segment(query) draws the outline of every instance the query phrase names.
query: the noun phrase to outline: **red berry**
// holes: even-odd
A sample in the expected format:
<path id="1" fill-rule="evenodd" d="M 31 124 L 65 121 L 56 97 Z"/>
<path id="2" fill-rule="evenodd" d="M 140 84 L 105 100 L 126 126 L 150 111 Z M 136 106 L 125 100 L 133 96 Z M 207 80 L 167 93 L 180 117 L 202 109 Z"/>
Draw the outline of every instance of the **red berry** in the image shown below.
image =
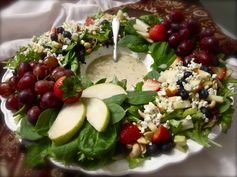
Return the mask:
<path id="1" fill-rule="evenodd" d="M 154 26 L 149 30 L 149 38 L 153 40 L 154 41 L 165 41 L 166 39 L 166 28 L 164 24 L 158 24 Z"/>
<path id="2" fill-rule="evenodd" d="M 167 128 L 162 125 L 160 125 L 157 129 L 153 136 L 152 141 L 152 143 L 164 143 L 168 141 L 169 139 L 170 141 L 171 135 Z"/>
<path id="3" fill-rule="evenodd" d="M 184 16 L 182 12 L 176 11 L 172 11 L 170 15 L 170 18 L 172 22 L 176 22 L 179 23 L 183 21 L 184 20 Z"/>
<path id="4" fill-rule="evenodd" d="M 137 126 L 131 123 L 127 123 L 122 126 L 122 129 L 119 136 L 119 140 L 121 144 L 131 144 L 135 143 L 137 139 L 141 137 L 141 135 L 140 131 Z"/>

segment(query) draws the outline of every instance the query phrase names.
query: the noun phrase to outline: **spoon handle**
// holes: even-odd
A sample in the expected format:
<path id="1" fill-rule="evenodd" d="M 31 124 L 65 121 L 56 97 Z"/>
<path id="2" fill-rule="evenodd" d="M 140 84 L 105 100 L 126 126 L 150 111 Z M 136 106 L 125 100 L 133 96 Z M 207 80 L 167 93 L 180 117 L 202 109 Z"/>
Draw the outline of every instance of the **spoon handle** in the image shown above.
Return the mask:
<path id="1" fill-rule="evenodd" d="M 118 58 L 117 60 L 117 45 L 118 35 L 120 24 L 119 19 L 116 17 L 114 17 L 112 23 L 113 40 L 114 44 L 113 57 L 114 62 L 117 62 Z"/>

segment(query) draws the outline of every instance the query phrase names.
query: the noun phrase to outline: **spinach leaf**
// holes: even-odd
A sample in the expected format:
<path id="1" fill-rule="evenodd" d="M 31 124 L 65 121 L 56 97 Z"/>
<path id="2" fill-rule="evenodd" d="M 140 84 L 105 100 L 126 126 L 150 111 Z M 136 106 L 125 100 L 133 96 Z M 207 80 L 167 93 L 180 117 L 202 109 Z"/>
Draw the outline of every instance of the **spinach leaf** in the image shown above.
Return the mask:
<path id="1" fill-rule="evenodd" d="M 114 76 L 112 81 L 109 83 L 112 83 L 116 85 L 120 86 L 126 90 L 127 86 L 126 88 L 127 84 L 127 80 L 125 79 L 121 80 L 117 80 L 119 79 L 115 76 Z"/>
<path id="2" fill-rule="evenodd" d="M 132 34 L 136 35 L 137 33 L 133 26 L 136 22 L 136 21 L 137 20 L 133 19 L 128 21 L 127 22 L 125 25 L 124 29 L 127 34 Z"/>
<path id="3" fill-rule="evenodd" d="M 220 123 L 222 130 L 222 132 L 227 133 L 227 132 L 231 126 L 232 122 L 232 119 L 234 110 L 235 109 L 231 108 L 227 111 L 226 111 L 223 113 L 222 114 L 220 118 Z"/>
<path id="4" fill-rule="evenodd" d="M 105 32 L 101 32 L 96 34 L 97 35 L 93 35 L 88 33 L 87 36 L 87 37 L 91 39 L 95 39 L 96 41 L 103 42 L 107 41 L 109 38 L 109 36 L 110 30 L 106 30 Z"/>
<path id="5" fill-rule="evenodd" d="M 154 60 L 154 63 L 152 65 L 153 70 L 163 70 L 167 68 L 173 63 L 176 58 L 176 55 L 174 49 L 170 48 L 167 42 L 156 42 L 158 43 L 153 43 L 149 48 L 149 49 Z"/>
<path id="6" fill-rule="evenodd" d="M 131 115 L 135 116 L 136 117 L 140 117 L 139 113 L 138 115 L 138 110 L 142 107 L 140 106 L 129 106 L 131 107 L 127 108 L 126 112 Z"/>
<path id="7" fill-rule="evenodd" d="M 99 80 L 94 84 L 98 84 L 105 83 L 106 82 L 106 78 L 103 78 Z"/>
<path id="8" fill-rule="evenodd" d="M 153 26 L 159 23 L 161 23 L 162 19 L 161 21 L 161 17 L 160 19 L 157 15 L 143 15 L 138 18 L 147 24 L 151 26 Z"/>
<path id="9" fill-rule="evenodd" d="M 222 104 L 218 104 L 217 107 L 220 113 L 224 113 L 225 111 L 226 113 L 227 109 L 228 111 L 231 106 L 231 101 L 229 100 L 230 99 L 224 98 L 224 102 Z"/>
<path id="10" fill-rule="evenodd" d="M 28 121 L 26 117 L 23 117 L 21 121 L 21 123 L 19 133 L 21 137 L 21 138 L 26 139 L 32 141 L 38 140 L 42 138 L 42 136 L 37 133 L 34 129 L 34 126 Z"/>
<path id="11" fill-rule="evenodd" d="M 160 76 L 160 73 L 154 70 L 150 71 L 149 74 L 148 72 L 144 78 L 145 79 L 154 79 L 158 80 Z"/>
<path id="12" fill-rule="evenodd" d="M 58 110 L 54 109 L 47 109 L 43 111 L 40 115 L 34 128 L 36 132 L 40 134 L 40 135 L 47 136 L 47 133 L 53 122 L 56 118 L 58 113 Z"/>
<path id="13" fill-rule="evenodd" d="M 142 91 L 142 89 L 144 82 L 142 81 L 137 83 L 136 82 L 135 91 Z"/>
<path id="14" fill-rule="evenodd" d="M 134 91 L 132 92 L 128 92 L 128 96 L 127 94 L 128 99 L 128 103 L 132 105 L 139 105 L 146 104 L 150 102 L 155 100 L 155 98 L 157 95 L 157 93 L 152 91 Z"/>
<path id="15" fill-rule="evenodd" d="M 44 164 L 46 159 L 45 158 L 50 154 L 49 149 L 49 144 L 47 143 L 43 143 L 43 141 L 40 145 L 38 144 L 32 144 L 27 146 L 27 148 L 26 157 L 24 161 L 25 165 L 29 168 L 32 168 L 37 166 L 42 165 Z"/>
<path id="16" fill-rule="evenodd" d="M 146 157 L 140 157 L 130 158 L 129 156 L 128 160 L 129 166 L 131 169 L 134 168 L 135 168 L 143 164 L 145 160 L 149 159 Z"/>
<path id="17" fill-rule="evenodd" d="M 117 94 L 119 95 L 115 95 L 109 98 L 102 100 L 107 104 L 114 103 L 120 105 L 127 99 L 127 95 L 125 94 Z"/>
<path id="18" fill-rule="evenodd" d="M 130 115 L 128 116 L 126 116 L 125 119 L 126 120 L 130 122 L 140 122 L 138 121 L 142 120 L 137 117 Z"/>
<path id="19" fill-rule="evenodd" d="M 81 75 L 79 79 L 83 88 L 85 89 L 93 85 L 93 82 L 88 78 L 86 77 L 88 76 L 82 75 Z"/>
<path id="20" fill-rule="evenodd" d="M 78 138 L 78 144 L 79 150 L 83 153 L 88 157 L 95 158 L 100 157 L 105 154 L 109 152 L 114 146 L 116 142 L 117 138 L 117 133 L 116 126 L 109 126 L 105 132 L 99 132 L 94 129 L 88 122 L 86 122 L 83 128 L 82 128 Z"/>
<path id="21" fill-rule="evenodd" d="M 118 44 L 122 47 L 126 47 L 130 49 L 135 52 L 141 52 L 146 53 L 148 50 L 148 46 L 149 46 L 148 42 L 144 39 L 138 36 L 132 35 L 127 35 L 125 36 L 121 39 L 120 40 Z"/>
<path id="22" fill-rule="evenodd" d="M 110 116 L 111 120 L 109 121 L 113 124 L 116 124 L 117 123 L 123 119 L 125 115 L 125 112 L 123 108 L 117 104 L 113 103 L 111 103 L 107 104 L 107 105 L 110 111 Z"/>
<path id="23" fill-rule="evenodd" d="M 71 162 L 72 160 L 76 160 L 78 151 L 78 140 L 77 138 L 73 140 L 66 144 L 58 146 L 54 145 L 52 145 L 51 150 L 52 154 L 56 159 L 61 160 L 64 162 Z"/>

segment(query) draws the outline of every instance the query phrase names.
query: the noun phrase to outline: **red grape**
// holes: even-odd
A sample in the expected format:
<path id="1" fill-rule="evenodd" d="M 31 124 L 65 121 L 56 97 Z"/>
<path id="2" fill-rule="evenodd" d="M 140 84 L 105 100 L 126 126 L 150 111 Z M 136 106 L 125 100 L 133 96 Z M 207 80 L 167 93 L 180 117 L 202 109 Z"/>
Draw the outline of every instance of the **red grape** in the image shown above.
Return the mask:
<path id="1" fill-rule="evenodd" d="M 19 90 L 23 90 L 29 88 L 33 88 L 35 83 L 37 80 L 35 76 L 31 73 L 29 73 L 27 72 L 19 81 L 17 85 L 17 89 Z"/>
<path id="2" fill-rule="evenodd" d="M 64 69 L 64 70 L 56 72 L 55 71 L 53 75 L 52 76 L 52 77 L 55 81 L 59 79 L 60 77 L 65 76 L 70 76 L 74 74 L 71 70 L 67 69 Z"/>
<path id="3" fill-rule="evenodd" d="M 172 22 L 180 23 L 181 22 L 184 20 L 184 16 L 182 12 L 176 11 L 172 11 L 170 15 L 170 18 Z"/>
<path id="4" fill-rule="evenodd" d="M 199 44 L 201 49 L 209 51 L 213 51 L 214 52 L 218 50 L 219 44 L 218 40 L 213 36 L 208 36 L 203 38 L 202 38 L 200 42 L 200 44 Z"/>
<path id="5" fill-rule="evenodd" d="M 184 40 L 189 39 L 190 35 L 190 31 L 186 28 L 182 28 L 184 29 L 180 29 L 179 32 L 181 40 Z"/>
<path id="6" fill-rule="evenodd" d="M 178 23 L 171 23 L 170 26 L 171 29 L 175 31 L 179 31 L 180 27 L 180 24 Z"/>
<path id="7" fill-rule="evenodd" d="M 180 34 L 177 32 L 174 33 L 169 37 L 168 42 L 171 47 L 176 47 L 181 41 Z"/>
<path id="8" fill-rule="evenodd" d="M 200 32 L 201 28 L 199 21 L 196 19 L 189 19 L 187 22 L 186 26 L 188 30 L 189 30 L 191 34 L 198 34 Z"/>
<path id="9" fill-rule="evenodd" d="M 45 58 L 43 62 L 47 67 L 51 70 L 55 68 L 59 65 L 57 58 L 53 56 L 49 56 Z"/>
<path id="10" fill-rule="evenodd" d="M 36 98 L 36 94 L 32 91 L 34 90 L 29 89 L 25 89 L 25 90 L 20 91 L 18 96 L 20 104 L 21 103 L 27 105 L 31 105 L 35 100 Z"/>
<path id="11" fill-rule="evenodd" d="M 182 42 L 178 45 L 177 49 L 176 53 L 177 51 L 177 55 L 182 56 L 182 57 L 185 56 L 189 55 L 193 50 L 195 46 L 193 41 L 189 40 L 186 40 Z"/>
<path id="12" fill-rule="evenodd" d="M 46 93 L 42 96 L 40 100 L 40 104 L 41 108 L 45 109 L 48 108 L 57 108 L 61 106 L 62 105 L 62 101 L 52 92 L 48 92 Z"/>
<path id="13" fill-rule="evenodd" d="M 213 30 L 212 30 L 209 28 L 206 28 L 202 29 L 202 30 L 199 35 L 200 40 L 201 39 L 208 36 L 213 36 Z"/>
<path id="14" fill-rule="evenodd" d="M 34 125 L 35 125 L 38 119 L 41 112 L 41 108 L 40 110 L 39 106 L 34 106 L 30 108 L 27 112 L 27 118 L 30 123 Z"/>
<path id="15" fill-rule="evenodd" d="M 19 80 L 20 79 L 16 76 L 12 76 L 9 80 L 9 82 L 12 88 L 15 89 L 17 88 L 17 84 Z"/>
<path id="16" fill-rule="evenodd" d="M 38 64 L 34 67 L 33 72 L 33 73 L 38 79 L 42 79 L 45 78 L 48 74 L 48 67 L 44 64 Z"/>
<path id="17" fill-rule="evenodd" d="M 39 63 L 36 61 L 30 61 L 29 63 L 32 69 Z"/>
<path id="18" fill-rule="evenodd" d="M 26 72 L 33 70 L 32 69 L 29 63 L 27 62 L 22 62 L 19 66 L 17 71 L 17 75 L 20 79 Z"/>
<path id="19" fill-rule="evenodd" d="M 14 88 L 11 86 L 10 82 L 4 82 L 0 83 L 0 95 L 4 97 L 8 97 L 10 95 L 14 92 Z"/>
<path id="20" fill-rule="evenodd" d="M 163 24 L 166 28 L 166 29 L 170 28 L 171 21 L 169 19 L 164 21 L 160 24 Z"/>
<path id="21" fill-rule="evenodd" d="M 170 29 L 166 31 L 166 35 L 169 37 L 176 31 L 174 30 L 170 28 Z"/>
<path id="22" fill-rule="evenodd" d="M 15 111 L 19 109 L 19 101 L 17 97 L 18 96 L 12 95 L 11 95 L 7 98 L 6 103 L 6 108 L 12 111 Z"/>
<path id="23" fill-rule="evenodd" d="M 53 91 L 54 82 L 52 81 L 42 80 L 40 80 L 36 82 L 34 88 L 36 93 L 40 95 L 42 95 L 47 92 Z"/>
<path id="24" fill-rule="evenodd" d="M 205 51 L 200 51 L 194 54 L 195 62 L 203 64 L 207 66 L 216 65 L 218 62 L 217 58 L 216 57 L 216 56 L 209 52 Z"/>

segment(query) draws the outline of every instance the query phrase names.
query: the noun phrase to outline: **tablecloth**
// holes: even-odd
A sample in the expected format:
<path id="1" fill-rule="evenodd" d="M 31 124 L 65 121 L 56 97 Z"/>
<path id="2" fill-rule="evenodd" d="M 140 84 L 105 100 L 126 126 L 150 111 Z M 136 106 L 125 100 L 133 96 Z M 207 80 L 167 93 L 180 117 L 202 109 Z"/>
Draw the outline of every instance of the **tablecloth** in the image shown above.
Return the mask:
<path id="1" fill-rule="evenodd" d="M 48 30 L 54 26 L 59 26 L 63 22 L 73 20 L 82 21 L 88 16 L 92 15 L 99 11 L 104 11 L 114 7 L 138 1 L 136 0 L 67 0 L 40 0 L 42 1 L 19 0 L 1 10 L 0 43 L 0 60 L 12 57 L 20 45 L 26 44 L 33 35 L 38 35 Z M 199 153 L 190 157 L 186 160 L 177 164 L 170 165 L 152 174 L 146 175 L 146 177 L 165 176 L 190 176 L 236 176 L 236 131 L 237 121 L 234 119 L 232 126 L 227 135 L 221 135 L 215 140 L 224 147 L 220 148 L 216 146 L 206 149 Z M 53 170 L 49 173 L 54 173 L 55 176 L 65 176 L 63 171 L 57 168 L 51 169 L 47 169 L 41 173 L 40 170 L 25 170 L 23 174 L 19 172 L 22 164 L 17 164 L 17 167 L 8 165 L 6 157 L 19 160 L 24 157 L 22 153 L 18 154 L 16 158 L 14 158 L 14 151 L 19 151 L 20 147 L 11 146 L 3 147 L 2 145 L 7 141 L 16 141 L 14 134 L 5 129 L 1 128 L 0 132 L 5 131 L 10 136 L 0 139 L 0 176 L 4 177 L 10 174 L 11 176 L 16 177 L 20 174 L 26 176 L 34 174 L 37 176 L 42 176 L 46 177 L 48 174 L 48 170 Z M 236 60 L 233 58 L 228 61 L 234 69 L 237 67 Z M 8 148 L 12 149 L 12 154 L 3 154 L 10 151 Z M 84 176 L 84 174 L 78 173 L 78 176 Z M 237 118 L 237 112 L 233 117 Z M 172 0 L 166 2 L 172 3 Z M 133 176 L 140 176 L 138 175 L 130 175 Z M 69 177 L 70 172 L 68 172 Z"/>

